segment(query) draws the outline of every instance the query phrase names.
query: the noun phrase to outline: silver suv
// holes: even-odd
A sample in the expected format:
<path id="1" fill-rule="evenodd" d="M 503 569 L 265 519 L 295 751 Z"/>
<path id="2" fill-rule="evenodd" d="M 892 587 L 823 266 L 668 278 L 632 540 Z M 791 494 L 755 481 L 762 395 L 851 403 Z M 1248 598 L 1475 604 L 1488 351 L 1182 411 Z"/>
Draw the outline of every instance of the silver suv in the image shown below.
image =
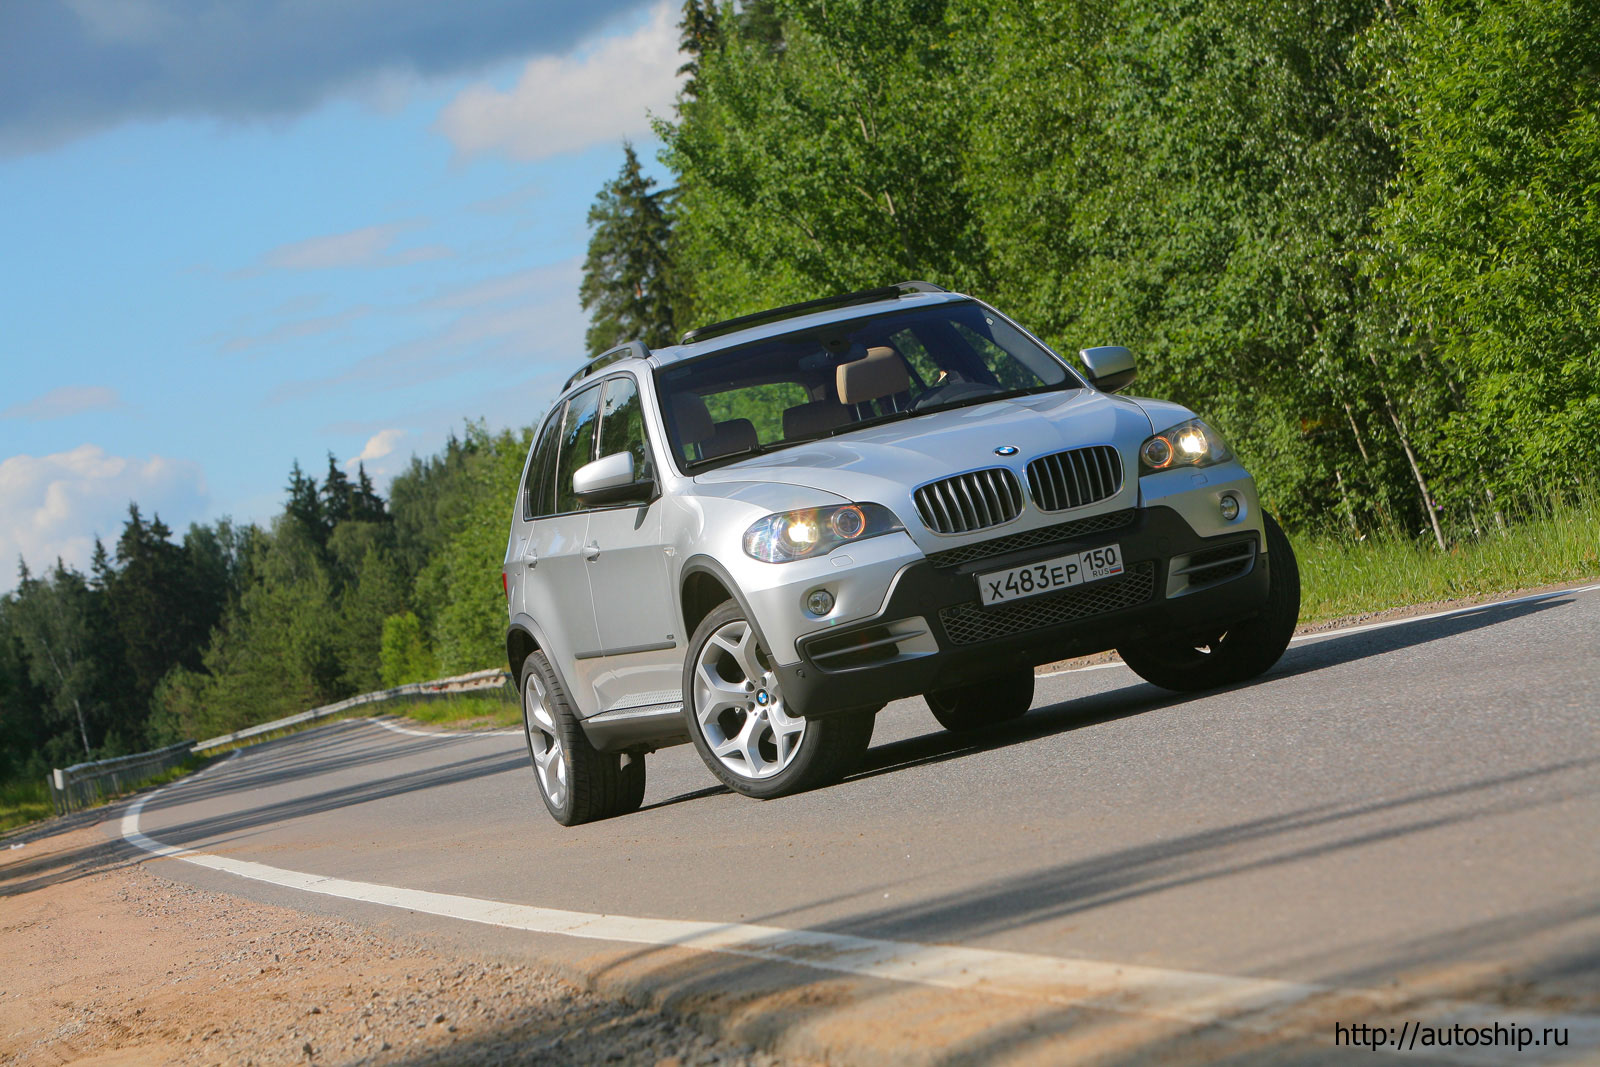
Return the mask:
<path id="1" fill-rule="evenodd" d="M 718 322 L 654 353 L 636 341 L 590 360 L 568 383 L 534 438 L 519 491 L 505 557 L 509 668 L 520 683 L 528 743 L 540 791 L 553 817 L 569 825 L 636 810 L 644 794 L 646 753 L 689 740 L 722 783 L 747 797 L 770 798 L 836 781 L 858 764 L 886 701 L 921 694 L 939 723 L 952 730 L 976 730 L 1022 716 L 1033 701 L 1035 664 L 1113 649 L 1146 681 L 1186 691 L 1239 682 L 1268 670 L 1283 653 L 1298 615 L 1299 577 L 1291 547 L 1220 435 L 1189 410 L 1167 402 L 1114 395 L 1134 379 L 1134 358 L 1122 347 L 1084 349 L 1081 372 L 988 304 L 917 281 Z"/>

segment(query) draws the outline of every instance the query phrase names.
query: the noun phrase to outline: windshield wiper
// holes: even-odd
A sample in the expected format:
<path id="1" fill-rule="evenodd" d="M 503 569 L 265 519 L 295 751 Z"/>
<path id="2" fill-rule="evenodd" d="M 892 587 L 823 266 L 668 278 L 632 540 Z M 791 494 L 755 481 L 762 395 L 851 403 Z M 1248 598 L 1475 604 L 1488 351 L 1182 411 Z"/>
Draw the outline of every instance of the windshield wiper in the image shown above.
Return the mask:
<path id="1" fill-rule="evenodd" d="M 694 470 L 713 465 L 718 465 L 755 455 L 768 453 L 788 446 L 788 443 L 775 443 L 768 445 L 758 444 L 715 456 L 710 458 L 693 461 L 685 464 L 685 470 Z"/>

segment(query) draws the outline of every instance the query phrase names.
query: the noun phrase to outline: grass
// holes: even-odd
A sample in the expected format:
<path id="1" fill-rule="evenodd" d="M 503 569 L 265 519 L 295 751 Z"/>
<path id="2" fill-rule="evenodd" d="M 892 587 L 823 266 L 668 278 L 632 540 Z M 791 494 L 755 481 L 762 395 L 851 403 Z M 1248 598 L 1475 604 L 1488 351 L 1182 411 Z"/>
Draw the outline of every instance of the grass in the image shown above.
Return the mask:
<path id="1" fill-rule="evenodd" d="M 1396 607 L 1493 594 L 1600 577 L 1600 505 L 1592 503 L 1555 508 L 1548 515 L 1520 520 L 1503 533 L 1489 532 L 1474 540 L 1464 540 L 1442 553 L 1430 542 L 1374 537 L 1362 541 L 1324 537 L 1293 538 L 1302 578 L 1302 624 L 1365 614 Z"/>
<path id="2" fill-rule="evenodd" d="M 47 818 L 54 813 L 47 785 L 41 775 L 37 781 L 15 779 L 0 783 L 0 832 Z M 104 796 L 102 803 L 142 790 L 165 784 L 195 772 L 210 762 L 209 757 L 191 755 L 183 763 L 140 780 L 117 794 Z"/>
<path id="3" fill-rule="evenodd" d="M 508 685 L 494 689 L 452 694 L 422 699 L 400 699 L 377 706 L 377 713 L 402 715 L 414 721 L 448 728 L 499 727 L 519 727 L 522 723 L 520 703 L 516 694 Z"/>
<path id="4" fill-rule="evenodd" d="M 46 783 L 41 775 L 38 781 L 16 780 L 0 782 L 0 832 L 48 817 L 53 811 Z"/>

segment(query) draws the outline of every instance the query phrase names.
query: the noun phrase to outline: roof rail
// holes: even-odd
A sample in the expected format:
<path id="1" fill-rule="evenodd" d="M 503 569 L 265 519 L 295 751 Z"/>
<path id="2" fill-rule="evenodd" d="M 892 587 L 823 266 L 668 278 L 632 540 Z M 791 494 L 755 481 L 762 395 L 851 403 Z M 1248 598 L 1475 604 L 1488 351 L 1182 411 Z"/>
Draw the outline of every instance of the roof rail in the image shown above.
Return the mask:
<path id="1" fill-rule="evenodd" d="M 562 392 L 582 379 L 611 364 L 623 359 L 629 358 L 648 359 L 651 353 L 649 349 L 642 341 L 633 340 L 604 352 L 585 363 L 577 372 L 566 381 L 562 387 Z"/>
<path id="2" fill-rule="evenodd" d="M 941 293 L 949 291 L 930 282 L 913 280 L 881 287 L 811 300 L 721 321 L 690 330 L 683 334 L 680 343 L 687 344 L 757 325 L 778 321 L 809 312 L 875 302 L 913 293 Z"/>

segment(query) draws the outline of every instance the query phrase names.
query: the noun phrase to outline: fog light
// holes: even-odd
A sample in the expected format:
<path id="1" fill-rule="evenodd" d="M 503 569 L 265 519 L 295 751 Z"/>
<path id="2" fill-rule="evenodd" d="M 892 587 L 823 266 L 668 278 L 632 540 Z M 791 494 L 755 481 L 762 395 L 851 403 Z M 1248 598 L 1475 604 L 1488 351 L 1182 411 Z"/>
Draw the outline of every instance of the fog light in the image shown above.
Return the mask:
<path id="1" fill-rule="evenodd" d="M 1222 518 L 1226 521 L 1231 521 L 1238 517 L 1240 510 L 1239 500 L 1233 494 L 1224 494 L 1220 499 L 1220 510 Z"/>
<path id="2" fill-rule="evenodd" d="M 818 616 L 824 616 L 831 612 L 835 604 L 835 598 L 827 589 L 819 588 L 808 593 L 805 602 L 807 610 L 812 614 Z"/>

